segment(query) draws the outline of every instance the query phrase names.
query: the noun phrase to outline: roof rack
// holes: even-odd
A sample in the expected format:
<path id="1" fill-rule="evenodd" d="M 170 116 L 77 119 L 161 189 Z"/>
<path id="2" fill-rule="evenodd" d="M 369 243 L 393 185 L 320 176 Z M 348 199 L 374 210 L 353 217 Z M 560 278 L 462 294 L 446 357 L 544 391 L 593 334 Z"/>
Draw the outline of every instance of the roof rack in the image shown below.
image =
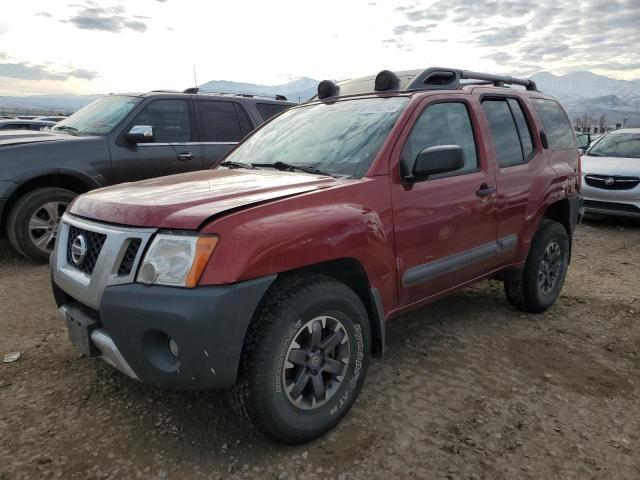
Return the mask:
<path id="1" fill-rule="evenodd" d="M 380 71 L 377 75 L 337 82 L 330 80 L 323 80 L 318 86 L 317 98 L 321 99 L 342 96 L 360 95 L 373 92 L 390 91 L 448 90 L 455 90 L 467 85 L 491 85 L 504 88 L 508 85 L 520 85 L 531 91 L 537 91 L 537 86 L 533 80 L 506 76 L 482 73 L 450 68 L 432 67 L 424 70 L 416 70 L 396 72 L 385 70 Z M 472 80 L 463 83 L 462 80 Z"/>
<path id="2" fill-rule="evenodd" d="M 272 95 L 253 93 L 239 93 L 227 92 L 205 91 L 201 91 L 198 93 L 226 96 L 231 96 L 249 98 L 265 98 L 278 100 L 283 101 L 287 101 L 287 96 L 278 94 Z"/>
<path id="3" fill-rule="evenodd" d="M 433 67 L 424 70 L 419 74 L 407 85 L 406 90 L 443 89 L 457 89 L 462 85 L 461 80 L 465 79 L 491 82 L 494 86 L 501 87 L 508 85 L 517 85 L 522 86 L 531 91 L 537 91 L 537 86 L 533 80 L 507 76 L 483 73 L 457 69 Z"/>

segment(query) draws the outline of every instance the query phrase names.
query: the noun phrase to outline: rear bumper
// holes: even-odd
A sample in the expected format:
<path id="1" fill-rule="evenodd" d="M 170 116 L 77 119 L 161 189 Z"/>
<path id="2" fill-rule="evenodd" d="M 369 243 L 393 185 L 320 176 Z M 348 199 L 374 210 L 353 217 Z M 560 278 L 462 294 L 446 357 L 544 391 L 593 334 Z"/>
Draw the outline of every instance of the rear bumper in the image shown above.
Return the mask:
<path id="1" fill-rule="evenodd" d="M 206 286 L 189 289 L 133 284 L 110 286 L 105 289 L 98 312 L 76 302 L 54 283 L 53 290 L 61 313 L 67 321 L 71 339 L 79 345 L 77 330 L 84 328 L 85 348 L 78 346 L 90 356 L 99 357 L 129 376 L 151 385 L 179 389 L 210 389 L 230 386 L 236 382 L 238 366 L 246 332 L 258 304 L 276 276 L 270 276 L 226 286 Z M 173 339 L 179 350 L 178 356 L 171 355 L 168 339 Z M 73 330 L 69 324 L 70 318 L 84 325 Z"/>

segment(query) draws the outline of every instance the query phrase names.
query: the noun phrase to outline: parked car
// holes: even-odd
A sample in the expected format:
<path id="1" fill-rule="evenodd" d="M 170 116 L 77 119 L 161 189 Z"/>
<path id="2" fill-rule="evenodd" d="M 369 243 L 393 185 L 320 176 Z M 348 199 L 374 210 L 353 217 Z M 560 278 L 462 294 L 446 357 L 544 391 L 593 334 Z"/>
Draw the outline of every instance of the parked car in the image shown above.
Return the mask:
<path id="1" fill-rule="evenodd" d="M 24 130 L 39 131 L 44 130 L 52 126 L 57 122 L 38 120 L 6 119 L 4 120 L 0 120 L 0 131 L 11 130 Z"/>
<path id="2" fill-rule="evenodd" d="M 68 118 L 52 126 L 48 132 L 6 132 L 0 126 L 0 234 L 5 233 L 18 252 L 35 260 L 47 261 L 54 243 L 59 219 L 66 208 L 76 195 L 103 186 L 207 168 L 219 161 L 235 144 L 272 114 L 289 108 L 293 103 L 266 97 L 201 94 L 190 88 L 189 93 L 171 92 L 154 92 L 137 95 L 110 95 L 99 99 Z"/>
<path id="3" fill-rule="evenodd" d="M 594 143 L 582 158 L 584 204 L 586 212 L 600 214 L 640 218 L 640 128 L 624 128 L 607 133 Z"/>
<path id="4" fill-rule="evenodd" d="M 51 122 L 57 123 L 68 118 L 67 116 L 44 116 L 42 117 L 37 117 L 36 120 Z"/>
<path id="5" fill-rule="evenodd" d="M 557 100 L 536 90 L 534 81 L 449 69 L 400 72 L 381 71 L 377 76 L 338 83 L 323 80 L 318 87 L 318 99 L 293 108 L 263 125 L 225 158 L 219 168 L 106 188 L 79 196 L 64 215 L 51 264 L 54 295 L 72 341 L 89 357 L 100 357 L 132 378 L 153 385 L 182 389 L 231 387 L 230 396 L 238 411 L 260 431 L 280 441 L 296 444 L 311 440 L 335 426 L 354 403 L 363 384 L 371 356 L 381 356 L 385 348 L 385 323 L 391 318 L 484 278 L 502 278 L 507 298 L 518 309 L 536 314 L 550 308 L 560 293 L 569 264 L 572 236 L 580 208 L 579 152 L 570 122 Z M 482 85 L 461 85 L 463 79 L 480 80 Z M 510 83 L 527 89 L 506 88 Z"/>

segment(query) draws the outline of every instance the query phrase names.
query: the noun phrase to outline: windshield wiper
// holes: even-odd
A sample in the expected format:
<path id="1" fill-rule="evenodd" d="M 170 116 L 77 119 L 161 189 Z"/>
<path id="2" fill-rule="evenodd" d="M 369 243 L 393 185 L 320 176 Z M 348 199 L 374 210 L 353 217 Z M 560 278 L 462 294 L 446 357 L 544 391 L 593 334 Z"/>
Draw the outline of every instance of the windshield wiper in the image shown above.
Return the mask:
<path id="1" fill-rule="evenodd" d="M 335 176 L 334 174 L 320 170 L 315 167 L 309 166 L 304 166 L 291 164 L 279 161 L 272 163 L 254 163 L 250 164 L 254 167 L 263 168 L 273 168 L 284 171 L 292 171 L 297 170 L 306 173 L 329 176 Z"/>
<path id="2" fill-rule="evenodd" d="M 244 168 L 251 169 L 256 168 L 252 165 L 246 164 L 242 162 L 230 161 L 224 161 L 219 164 L 219 166 L 221 166 L 231 168 Z"/>
<path id="3" fill-rule="evenodd" d="M 54 127 L 53 126 L 53 130 L 61 131 L 65 131 L 71 134 L 76 135 L 79 130 L 77 128 L 65 125 L 58 125 Z"/>

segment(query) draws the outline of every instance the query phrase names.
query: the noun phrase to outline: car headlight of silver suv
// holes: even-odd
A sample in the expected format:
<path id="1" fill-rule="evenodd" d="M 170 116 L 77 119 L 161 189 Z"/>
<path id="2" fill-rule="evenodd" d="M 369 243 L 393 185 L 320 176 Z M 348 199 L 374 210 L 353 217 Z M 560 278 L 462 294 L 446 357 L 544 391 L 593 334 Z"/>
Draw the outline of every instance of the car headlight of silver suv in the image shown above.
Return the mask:
<path id="1" fill-rule="evenodd" d="M 201 236 L 195 234 L 157 233 L 153 239 L 143 259 L 137 274 L 137 282 L 141 283 L 192 288 L 196 286 L 205 267 L 219 240 L 218 236 Z"/>

